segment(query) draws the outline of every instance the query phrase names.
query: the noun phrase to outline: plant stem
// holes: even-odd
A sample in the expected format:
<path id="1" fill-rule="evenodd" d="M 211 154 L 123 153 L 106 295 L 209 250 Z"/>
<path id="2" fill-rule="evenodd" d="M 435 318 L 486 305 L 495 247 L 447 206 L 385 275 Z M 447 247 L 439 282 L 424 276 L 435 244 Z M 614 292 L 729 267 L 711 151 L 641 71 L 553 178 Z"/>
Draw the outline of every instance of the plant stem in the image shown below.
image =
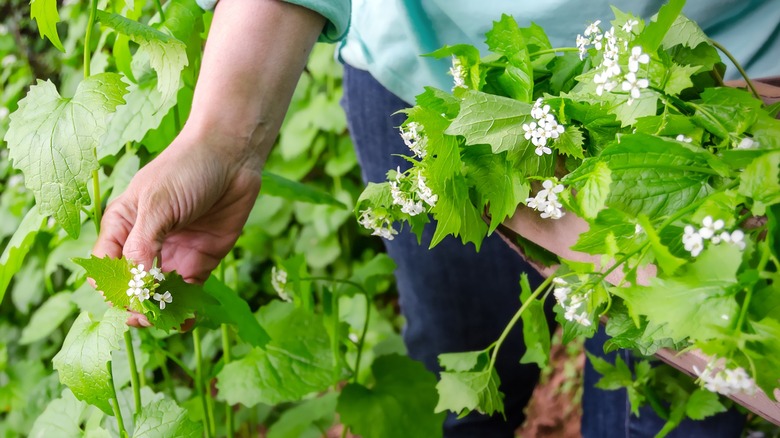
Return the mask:
<path id="1" fill-rule="evenodd" d="M 95 224 L 96 230 L 99 235 L 100 229 L 102 218 L 102 205 L 100 189 L 99 173 L 97 169 L 92 171 L 93 195 L 94 196 L 93 203 L 93 220 Z M 92 152 L 97 155 L 96 149 Z"/>
<path id="2" fill-rule="evenodd" d="M 109 383 L 112 393 L 113 397 L 110 401 L 114 415 L 116 419 L 121 438 L 127 438 L 128 434 L 125 428 L 123 419 L 121 411 L 118 402 L 118 398 L 114 382 L 113 375 L 112 364 L 110 361 L 106 363 L 109 376 Z"/>
<path id="3" fill-rule="evenodd" d="M 576 47 L 562 47 L 560 48 L 555 48 L 542 50 L 535 52 L 529 54 L 530 57 L 540 56 L 542 55 L 559 53 L 560 52 L 579 52 L 580 49 Z"/>
<path id="4" fill-rule="evenodd" d="M 227 324 L 221 324 L 223 355 L 223 364 L 226 365 L 232 361 L 231 347 L 230 332 Z M 234 427 L 233 408 L 227 401 L 225 404 L 225 420 L 226 434 L 228 438 L 234 438 Z M 223 277 L 224 282 L 224 268 L 222 269 Z"/>
<path id="5" fill-rule="evenodd" d="M 339 329 L 340 325 L 339 310 L 339 296 L 333 291 L 331 298 L 331 307 L 333 322 L 333 336 L 331 348 L 334 366 L 339 367 L 340 363 L 339 344 Z"/>
<path id="6" fill-rule="evenodd" d="M 761 100 L 761 97 L 747 73 L 741 65 L 731 53 L 723 46 L 710 38 L 709 42 L 715 47 L 719 50 L 733 63 L 744 79 L 748 87 L 752 93 L 757 99 Z"/>
<path id="7" fill-rule="evenodd" d="M 178 404 L 178 401 L 176 396 L 175 389 L 173 383 L 167 363 L 167 360 L 164 360 L 160 368 L 163 375 L 163 378 L 166 383 L 167 391 L 168 389 L 169 394 L 174 401 Z"/>
<path id="8" fill-rule="evenodd" d="M 498 340 L 493 345 L 493 349 L 488 370 L 494 368 L 498 353 L 504 341 L 521 317 L 523 313 L 538 296 L 548 288 L 554 276 L 548 276 L 542 283 L 525 301 L 518 310 L 504 329 Z"/>
<path id="9" fill-rule="evenodd" d="M 194 353 L 195 356 L 196 372 L 195 384 L 201 400 L 201 405 L 203 412 L 203 420 L 202 418 L 205 433 L 208 438 L 212 438 L 212 435 L 208 412 L 208 405 L 202 366 L 202 353 L 200 333 L 199 327 L 192 330 L 193 337 Z"/>
<path id="10" fill-rule="evenodd" d="M 368 330 L 370 315 L 372 301 L 371 301 L 369 296 L 365 294 L 366 302 L 365 319 L 364 324 L 360 338 L 360 341 L 357 346 L 357 355 L 354 368 L 353 382 L 357 384 L 362 354 L 362 352 L 366 335 Z"/>
<path id="11" fill-rule="evenodd" d="M 134 351 L 131 332 L 129 330 L 124 333 L 124 337 L 130 370 L 131 384 L 133 391 L 135 412 L 140 413 L 142 406 L 141 394 L 140 389 L 141 389 Z"/>
<path id="12" fill-rule="evenodd" d="M 83 59 L 84 78 L 86 79 L 91 75 L 90 70 L 91 46 L 91 38 L 96 18 L 98 2 L 97 0 L 92 0 L 86 29 Z"/>
<path id="13" fill-rule="evenodd" d="M 160 0 L 154 0 L 155 6 L 160 16 L 161 22 L 162 22 L 166 21 L 165 14 Z"/>

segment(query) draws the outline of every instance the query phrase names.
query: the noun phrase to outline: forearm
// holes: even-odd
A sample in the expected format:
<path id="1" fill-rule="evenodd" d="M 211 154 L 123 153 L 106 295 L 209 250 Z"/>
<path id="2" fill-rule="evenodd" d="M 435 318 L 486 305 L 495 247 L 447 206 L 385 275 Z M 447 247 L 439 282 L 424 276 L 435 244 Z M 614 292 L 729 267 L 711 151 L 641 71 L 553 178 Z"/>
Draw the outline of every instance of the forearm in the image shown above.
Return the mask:
<path id="1" fill-rule="evenodd" d="M 259 161 L 251 165 L 262 165 L 274 141 L 301 72 L 312 47 L 324 25 L 325 19 L 317 13 L 295 5 L 275 0 L 222 0 L 216 7 L 193 100 L 192 110 L 184 130 L 185 135 L 215 139 L 225 148 L 221 152 L 250 158 Z"/>

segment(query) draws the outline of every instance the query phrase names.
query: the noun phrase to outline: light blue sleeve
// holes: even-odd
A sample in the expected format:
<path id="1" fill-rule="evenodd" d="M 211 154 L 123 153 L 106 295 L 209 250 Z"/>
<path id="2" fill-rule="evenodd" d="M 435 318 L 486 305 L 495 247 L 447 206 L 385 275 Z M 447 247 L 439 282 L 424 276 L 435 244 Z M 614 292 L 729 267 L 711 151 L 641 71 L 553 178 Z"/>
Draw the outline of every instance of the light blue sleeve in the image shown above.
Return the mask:
<path id="1" fill-rule="evenodd" d="M 317 12 L 328 20 L 319 37 L 319 41 L 324 42 L 336 42 L 344 38 L 349 27 L 351 12 L 351 0 L 283 0 L 289 3 L 295 4 Z M 214 8 L 218 0 L 196 0 L 197 4 L 205 10 L 210 10 Z"/>

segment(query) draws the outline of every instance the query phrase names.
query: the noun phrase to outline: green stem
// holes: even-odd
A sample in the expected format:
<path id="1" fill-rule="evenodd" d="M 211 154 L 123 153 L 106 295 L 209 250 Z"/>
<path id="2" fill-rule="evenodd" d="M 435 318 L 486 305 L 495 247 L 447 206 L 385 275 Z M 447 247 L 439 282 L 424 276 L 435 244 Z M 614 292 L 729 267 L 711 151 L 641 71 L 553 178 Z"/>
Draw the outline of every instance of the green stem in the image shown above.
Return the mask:
<path id="1" fill-rule="evenodd" d="M 171 398 L 178 404 L 178 401 L 176 396 L 175 389 L 173 383 L 167 363 L 167 360 L 164 360 L 160 368 L 163 375 L 163 378 L 166 384 L 167 389 Z"/>
<path id="2" fill-rule="evenodd" d="M 199 327 L 192 330 L 196 369 L 196 377 L 195 379 L 196 389 L 199 395 L 203 412 L 203 420 L 202 418 L 205 433 L 208 438 L 212 437 L 211 429 L 208 412 L 208 405 L 202 366 L 202 353 L 200 333 Z"/>
<path id="3" fill-rule="evenodd" d="M 121 411 L 118 402 L 118 398 L 114 382 L 113 375 L 112 364 L 109 360 L 107 363 L 107 368 L 109 376 L 109 383 L 111 391 L 113 396 L 110 401 L 113 412 L 116 419 L 121 438 L 127 438 L 128 434 L 125 428 L 123 419 Z"/>
<path id="4" fill-rule="evenodd" d="M 331 307 L 333 328 L 332 326 L 333 333 L 333 337 L 331 345 L 331 350 L 333 357 L 334 366 L 340 368 L 341 361 L 340 359 L 339 330 L 340 326 L 339 309 L 339 296 L 335 292 L 331 294 Z"/>
<path id="5" fill-rule="evenodd" d="M 372 302 L 367 294 L 366 297 L 365 295 L 366 301 L 365 319 L 364 324 L 360 338 L 360 341 L 357 346 L 357 355 L 354 369 L 353 382 L 357 383 L 365 338 L 367 333 L 369 324 L 371 307 Z"/>
<path id="6" fill-rule="evenodd" d="M 84 78 L 86 79 L 91 75 L 90 70 L 91 46 L 91 38 L 96 18 L 98 2 L 97 0 L 92 0 L 86 29 L 84 49 L 83 62 Z"/>
<path id="7" fill-rule="evenodd" d="M 194 375 L 182 361 L 176 357 L 171 353 L 162 347 L 159 351 L 162 351 L 164 355 L 178 366 L 194 381 L 196 380 L 196 375 Z"/>
<path id="8" fill-rule="evenodd" d="M 133 392 L 135 412 L 140 413 L 142 408 L 141 391 L 141 387 L 139 379 L 139 374 L 137 368 L 131 332 L 129 330 L 124 333 L 124 338 L 130 370 L 131 384 Z"/>
<path id="9" fill-rule="evenodd" d="M 221 324 L 223 355 L 223 363 L 225 366 L 232 361 L 231 345 L 230 332 L 227 324 Z M 233 408 L 230 404 L 226 402 L 225 407 L 225 420 L 226 434 L 228 438 L 234 438 L 234 425 Z M 224 267 L 222 271 L 224 282 Z"/>
<path id="10" fill-rule="evenodd" d="M 761 100 L 761 97 L 747 73 L 741 65 L 731 53 L 723 46 L 717 42 L 710 39 L 709 42 L 715 47 L 723 53 L 733 63 L 744 79 L 748 87 L 752 93 L 757 99 Z"/>
<path id="11" fill-rule="evenodd" d="M 98 170 L 92 170 L 93 193 L 94 198 L 93 203 L 93 220 L 95 224 L 96 230 L 99 235 L 100 229 L 102 218 L 102 203 L 100 190 L 100 186 L 99 175 Z M 92 151 L 96 156 L 96 149 Z"/>
<path id="12" fill-rule="evenodd" d="M 530 57 L 534 57 L 549 54 L 553 54 L 563 52 L 579 52 L 579 48 L 573 47 L 563 47 L 561 48 L 554 48 L 542 50 L 535 52 L 529 54 Z"/>
<path id="13" fill-rule="evenodd" d="M 165 22 L 166 20 L 164 11 L 160 0 L 154 0 L 155 6 L 160 16 L 161 20 L 161 22 Z"/>
<path id="14" fill-rule="evenodd" d="M 525 301 L 518 310 L 507 325 L 497 341 L 493 345 L 493 349 L 488 370 L 494 368 L 498 353 L 504 341 L 514 327 L 520 319 L 523 313 L 537 297 L 547 289 L 551 282 L 554 276 L 549 276 L 544 281 Z"/>

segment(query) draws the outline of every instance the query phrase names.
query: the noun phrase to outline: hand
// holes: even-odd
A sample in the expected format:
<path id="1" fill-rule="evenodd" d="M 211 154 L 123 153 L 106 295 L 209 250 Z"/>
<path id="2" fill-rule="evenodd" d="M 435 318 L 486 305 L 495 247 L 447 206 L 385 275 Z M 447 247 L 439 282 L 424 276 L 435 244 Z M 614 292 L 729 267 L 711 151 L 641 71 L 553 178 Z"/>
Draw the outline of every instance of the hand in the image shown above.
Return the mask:
<path id="1" fill-rule="evenodd" d="M 93 251 L 96 256 L 125 257 L 137 264 L 151 265 L 155 258 L 160 260 L 163 271 L 175 270 L 188 282 L 202 283 L 234 245 L 253 206 L 260 187 L 260 155 L 245 148 L 219 145 L 219 139 L 192 134 L 185 129 L 167 149 L 137 173 L 123 194 L 110 203 L 101 221 L 101 231 Z M 135 314 L 128 321 L 131 325 L 150 326 L 144 315 Z M 247 151 L 241 153 L 227 151 Z"/>

